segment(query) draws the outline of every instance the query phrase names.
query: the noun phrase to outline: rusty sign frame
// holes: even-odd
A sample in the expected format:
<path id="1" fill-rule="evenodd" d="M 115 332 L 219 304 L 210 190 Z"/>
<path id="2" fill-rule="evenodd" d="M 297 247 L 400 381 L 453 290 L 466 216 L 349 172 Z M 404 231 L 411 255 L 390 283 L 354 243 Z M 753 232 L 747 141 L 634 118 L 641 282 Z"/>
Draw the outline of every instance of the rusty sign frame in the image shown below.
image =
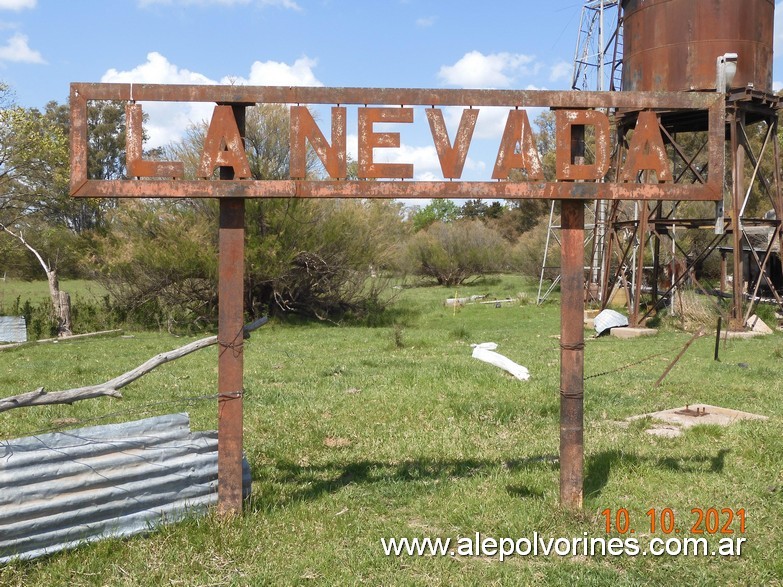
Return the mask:
<path id="1" fill-rule="evenodd" d="M 408 89 L 130 84 L 72 83 L 71 88 L 71 195 L 75 197 L 250 198 L 383 198 L 387 199 L 444 198 L 464 199 L 487 198 L 494 199 L 719 200 L 723 198 L 724 138 L 725 100 L 717 93 L 578 92 L 574 91 Z M 708 179 L 705 184 L 691 185 L 669 183 L 606 183 L 592 182 L 496 181 L 338 180 L 238 180 L 227 182 L 176 179 L 112 180 L 92 180 L 87 175 L 87 103 L 93 100 L 111 100 L 131 102 L 196 102 L 238 105 L 269 103 L 296 105 L 402 105 L 408 107 L 462 106 L 466 108 L 501 107 L 512 109 L 543 107 L 554 109 L 608 109 L 669 111 L 686 110 L 707 110 L 710 130 Z"/>
<path id="2" fill-rule="evenodd" d="M 725 164 L 725 101 L 720 93 L 667 93 L 483 90 L 452 90 L 117 84 L 71 84 L 71 195 L 77 197 L 164 198 L 216 198 L 219 202 L 218 508 L 222 514 L 237 514 L 242 510 L 243 378 L 244 199 L 249 198 L 436 198 L 561 199 L 562 225 L 560 375 L 560 502 L 566 508 L 581 509 L 583 501 L 584 286 L 583 259 L 585 200 L 604 199 L 722 201 Z M 557 137 L 557 161 L 568 181 L 459 181 L 459 162 L 449 169 L 458 181 L 372 180 L 251 180 L 237 153 L 242 153 L 246 107 L 261 103 L 300 105 L 379 105 L 368 117 L 369 122 L 385 122 L 383 105 L 418 106 L 461 106 L 469 111 L 481 107 L 507 107 L 511 113 L 525 107 L 548 107 L 558 111 L 557 126 L 566 133 Z M 621 175 L 635 179 L 635 171 L 652 169 L 663 180 L 671 174 L 660 164 L 664 154 L 657 113 L 670 114 L 685 110 L 707 112 L 709 162 L 707 182 L 699 184 L 575 181 L 584 179 L 590 166 L 583 163 L 585 127 L 593 125 L 599 140 L 609 141 L 609 121 L 595 110 L 615 109 L 638 114 L 637 129 L 643 141 L 628 158 L 636 159 Z M 214 102 L 223 126 L 233 130 L 225 155 L 213 144 L 200 180 L 152 178 L 162 173 L 182 177 L 181 163 L 144 161 L 141 157 L 141 111 L 136 102 Z M 90 100 L 126 101 L 129 130 L 126 145 L 126 165 L 145 179 L 90 180 L 87 173 L 88 142 L 87 105 Z M 437 148 L 459 153 L 463 163 L 471 140 L 461 127 L 453 148 L 441 116 L 432 112 L 427 115 Z M 519 138 L 521 151 L 535 149 L 528 134 L 505 136 L 509 131 L 529 124 L 523 110 L 512 128 L 510 113 L 496 164 L 498 168 L 502 149 L 515 148 Z M 394 145 L 400 138 L 378 133 L 364 148 Z M 594 168 L 594 175 L 609 167 L 605 151 Z M 526 168 L 534 178 L 544 177 L 537 165 Z M 469 125 L 475 124 L 476 114 L 463 114 Z M 219 167 L 219 180 L 210 180 L 214 168 Z"/>

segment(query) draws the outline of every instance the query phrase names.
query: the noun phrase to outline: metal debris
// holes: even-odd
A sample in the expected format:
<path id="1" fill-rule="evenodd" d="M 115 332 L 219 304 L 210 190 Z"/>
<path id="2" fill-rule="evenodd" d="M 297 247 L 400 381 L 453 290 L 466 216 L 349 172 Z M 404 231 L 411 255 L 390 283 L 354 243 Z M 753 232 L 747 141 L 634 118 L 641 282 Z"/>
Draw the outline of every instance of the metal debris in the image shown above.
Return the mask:
<path id="1" fill-rule="evenodd" d="M 191 432 L 187 413 L 180 413 L 120 424 L 91 427 L 33 436 L 0 442 L 0 564 L 15 559 L 31 559 L 104 538 L 128 536 L 154 530 L 156 526 L 178 521 L 188 516 L 202 514 L 217 501 L 217 437 L 215 432 Z M 250 470 L 245 460 L 243 470 L 243 494 L 250 494 Z"/>
<path id="2" fill-rule="evenodd" d="M 27 334 L 25 318 L 22 316 L 0 316 L 0 342 L 13 343 L 22 343 L 27 342 Z"/>
<path id="3" fill-rule="evenodd" d="M 629 323 L 627 317 L 614 310 L 609 309 L 605 309 L 594 317 L 594 327 L 598 336 L 616 327 L 626 327 Z"/>

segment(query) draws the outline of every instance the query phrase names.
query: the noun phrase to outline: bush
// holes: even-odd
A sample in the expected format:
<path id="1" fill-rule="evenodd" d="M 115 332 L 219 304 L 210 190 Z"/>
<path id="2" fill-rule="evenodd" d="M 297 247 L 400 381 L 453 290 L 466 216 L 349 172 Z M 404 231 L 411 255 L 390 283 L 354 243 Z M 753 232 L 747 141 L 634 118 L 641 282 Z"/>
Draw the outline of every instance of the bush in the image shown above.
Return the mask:
<path id="1" fill-rule="evenodd" d="M 164 202 L 153 204 L 138 202 L 127 202 L 111 216 L 112 229 L 107 237 L 99 242 L 99 247 L 93 259 L 96 276 L 109 293 L 111 299 L 104 305 L 120 310 L 121 320 L 134 322 L 143 327 L 173 328 L 175 324 L 189 328 L 213 323 L 217 316 L 216 267 L 217 263 L 216 224 L 212 225 L 211 220 L 177 203 Z"/>
<path id="2" fill-rule="evenodd" d="M 559 244 L 555 238 L 551 238 L 548 258 L 545 264 L 544 255 L 548 227 L 546 219 L 522 235 L 514 246 L 511 255 L 514 268 L 525 276 L 538 280 L 543 265 L 554 267 L 544 274 L 546 279 L 555 279 L 559 273 L 560 257 L 560 249 Z"/>
<path id="3" fill-rule="evenodd" d="M 502 271 L 509 268 L 508 256 L 509 248 L 507 242 L 495 231 L 479 221 L 462 220 L 449 223 L 435 222 L 428 228 L 415 234 L 409 242 L 406 253 L 411 272 L 417 275 L 435 278 L 440 285 L 450 286 L 462 284 L 468 279 L 490 273 Z"/>
<path id="4" fill-rule="evenodd" d="M 247 280 L 248 306 L 254 313 L 291 314 L 333 321 L 344 317 L 363 318 L 383 307 L 389 285 L 388 272 L 396 270 L 397 243 L 403 238 L 404 232 L 398 205 L 388 202 L 345 200 L 301 201 L 281 201 L 275 202 L 252 202 L 248 210 Z"/>
<path id="5" fill-rule="evenodd" d="M 678 326 L 687 331 L 694 331 L 700 327 L 714 328 L 720 313 L 710 296 L 702 295 L 691 289 L 678 288 L 674 295 L 670 311 L 671 318 Z"/>
<path id="6" fill-rule="evenodd" d="M 403 238 L 404 231 L 398 205 L 389 202 L 324 200 L 251 200 L 246 203 L 245 306 L 250 318 L 262 315 L 297 315 L 335 321 L 346 316 L 361 319 L 385 306 L 387 281 L 382 276 L 395 268 L 396 243 Z M 216 202 L 125 203 L 114 215 L 112 232 L 102 243 L 95 260 L 99 278 L 112 297 L 112 303 L 143 324 L 171 329 L 191 329 L 214 325 L 217 320 L 218 207 Z"/>

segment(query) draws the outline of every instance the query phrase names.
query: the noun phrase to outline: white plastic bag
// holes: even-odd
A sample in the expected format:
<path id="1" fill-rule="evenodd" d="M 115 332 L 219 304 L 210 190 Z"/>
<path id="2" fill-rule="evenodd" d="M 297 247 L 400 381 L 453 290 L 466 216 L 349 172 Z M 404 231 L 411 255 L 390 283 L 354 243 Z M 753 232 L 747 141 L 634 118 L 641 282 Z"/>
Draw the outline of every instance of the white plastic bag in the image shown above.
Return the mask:
<path id="1" fill-rule="evenodd" d="M 492 342 L 471 345 L 473 348 L 472 356 L 475 358 L 498 367 L 508 372 L 516 378 L 523 381 L 529 380 L 530 374 L 527 368 L 518 364 L 504 356 L 494 351 L 498 345 Z"/>

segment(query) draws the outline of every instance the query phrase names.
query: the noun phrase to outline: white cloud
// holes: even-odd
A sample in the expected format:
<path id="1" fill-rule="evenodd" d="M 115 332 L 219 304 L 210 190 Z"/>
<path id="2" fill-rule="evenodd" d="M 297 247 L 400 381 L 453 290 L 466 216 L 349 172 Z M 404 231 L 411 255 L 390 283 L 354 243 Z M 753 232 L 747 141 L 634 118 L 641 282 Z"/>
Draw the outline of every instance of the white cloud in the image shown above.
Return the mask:
<path id="1" fill-rule="evenodd" d="M 30 63 L 45 64 L 46 62 L 38 51 L 31 49 L 28 44 L 28 37 L 20 33 L 16 33 L 10 38 L 5 45 L 0 46 L 0 62 L 7 62 Z"/>
<path id="2" fill-rule="evenodd" d="M 149 138 L 146 147 L 157 147 L 164 146 L 179 139 L 190 124 L 209 119 L 213 108 L 213 104 L 195 103 L 180 104 L 176 103 L 143 103 L 143 109 L 150 116 L 144 127 Z M 146 62 L 128 71 L 108 70 L 101 78 L 102 83 L 142 83 L 165 84 L 212 84 L 217 83 L 201 74 L 180 68 L 169 62 L 167 58 L 156 52 L 150 52 Z"/>
<path id="3" fill-rule="evenodd" d="M 108 83 L 158 83 L 203 84 L 216 83 L 204 75 L 184 69 L 180 69 L 175 65 L 169 62 L 166 57 L 156 52 L 149 52 L 146 62 L 128 71 L 119 71 L 113 68 L 107 71 L 101 78 L 101 82 Z"/>
<path id="4" fill-rule="evenodd" d="M 196 6 L 202 6 L 206 7 L 215 6 L 224 6 L 245 5 L 255 3 L 265 6 L 271 6 L 300 11 L 301 7 L 293 0 L 139 0 L 139 6 L 144 7 L 155 5 L 171 5 Z"/>
<path id="5" fill-rule="evenodd" d="M 398 148 L 375 148 L 373 155 L 373 161 L 377 163 L 391 163 L 414 164 L 414 180 L 442 179 L 439 160 L 434 145 L 417 147 L 403 144 Z M 349 157 L 358 161 L 358 135 L 350 133 L 346 136 L 346 149 Z"/>
<path id="6" fill-rule="evenodd" d="M 777 92 L 783 89 L 783 82 L 777 81 L 773 81 L 773 85 L 772 88 L 774 92 Z"/>
<path id="7" fill-rule="evenodd" d="M 302 56 L 291 65 L 284 63 L 272 61 L 256 61 L 251 65 L 250 74 L 247 79 L 234 77 L 230 78 L 224 78 L 223 83 L 231 82 L 236 84 L 261 85 L 300 86 L 324 86 L 313 74 L 313 68 L 317 65 L 316 61 Z"/>
<path id="8" fill-rule="evenodd" d="M 374 150 L 373 159 L 376 163 L 399 163 L 413 165 L 413 179 L 417 181 L 443 181 L 443 172 L 440 167 L 440 161 L 435 145 L 414 146 L 402 143 L 398 148 L 378 148 Z M 484 163 L 468 157 L 465 161 L 464 177 L 474 171 L 482 171 L 485 167 Z M 346 137 L 348 141 L 348 153 L 354 160 L 358 159 L 358 136 L 351 134 Z"/>
<path id="9" fill-rule="evenodd" d="M 549 79 L 550 82 L 555 82 L 563 80 L 571 81 L 574 67 L 572 63 L 561 61 L 551 67 Z"/>
<path id="10" fill-rule="evenodd" d="M 515 84 L 519 76 L 534 74 L 540 67 L 534 63 L 534 57 L 529 55 L 508 53 L 499 53 L 487 55 L 477 51 L 473 51 L 466 54 L 453 65 L 442 66 L 437 76 L 447 85 L 469 88 L 508 88 Z"/>
<path id="11" fill-rule="evenodd" d="M 25 9 L 32 9 L 36 7 L 37 0 L 0 0 L 0 10 L 8 10 L 19 11 Z"/>
<path id="12" fill-rule="evenodd" d="M 442 179 L 439 160 L 434 145 L 422 146 L 412 146 L 403 144 L 398 148 L 389 148 L 377 149 L 374 159 L 377 162 L 400 163 L 413 165 L 414 179 L 423 181 L 436 179 Z"/>
<path id="13" fill-rule="evenodd" d="M 355 161 L 358 160 L 358 135 L 353 133 L 348 133 L 346 136 L 346 150 L 349 157 Z"/>
<path id="14" fill-rule="evenodd" d="M 427 28 L 433 26 L 437 18 L 433 16 L 428 17 L 422 17 L 418 18 L 415 22 L 416 26 L 423 28 Z"/>
<path id="15" fill-rule="evenodd" d="M 312 70 L 316 62 L 305 57 L 296 60 L 293 65 L 276 62 L 253 62 L 247 78 L 239 76 L 225 76 L 218 82 L 200 73 L 178 67 L 158 52 L 150 52 L 145 62 L 129 70 L 123 71 L 111 69 L 104 74 L 100 81 L 104 83 L 198 84 L 253 85 L 298 85 L 323 86 L 321 82 L 317 80 Z M 151 148 L 163 146 L 179 139 L 190 124 L 210 119 L 215 105 L 210 103 L 150 103 L 141 105 L 150 118 L 144 125 L 149 139 L 145 146 Z"/>
<path id="16" fill-rule="evenodd" d="M 490 139 L 494 141 L 498 141 L 503 133 L 508 115 L 509 109 L 504 107 L 491 107 L 485 106 L 479 108 L 479 114 L 473 136 L 474 139 Z M 444 115 L 451 140 L 453 141 L 460 123 L 463 107 L 448 107 L 444 109 Z"/>

